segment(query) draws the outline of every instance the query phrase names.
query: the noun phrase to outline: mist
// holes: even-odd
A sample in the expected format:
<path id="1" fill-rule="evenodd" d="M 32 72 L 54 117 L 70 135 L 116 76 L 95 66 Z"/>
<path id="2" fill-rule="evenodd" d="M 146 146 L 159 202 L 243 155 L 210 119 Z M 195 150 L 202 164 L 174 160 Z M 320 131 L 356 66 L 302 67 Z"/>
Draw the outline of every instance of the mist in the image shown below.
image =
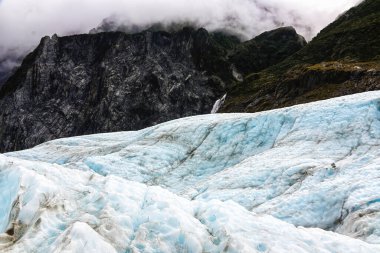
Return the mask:
<path id="1" fill-rule="evenodd" d="M 168 24 L 174 22 L 190 22 L 206 28 L 211 31 L 216 30 L 223 30 L 232 31 L 243 39 L 249 39 L 265 31 L 282 26 L 292 26 L 308 40 L 315 36 L 322 28 L 334 20 L 337 16 L 361 1 L 358 0 L 231 0 L 98 0 L 0 0 L 0 70 L 13 67 L 17 64 L 17 60 L 35 47 L 43 36 L 56 33 L 60 36 L 89 32 L 92 28 L 96 28 L 106 18 L 119 25 L 134 26 L 147 26 L 154 23 Z"/>

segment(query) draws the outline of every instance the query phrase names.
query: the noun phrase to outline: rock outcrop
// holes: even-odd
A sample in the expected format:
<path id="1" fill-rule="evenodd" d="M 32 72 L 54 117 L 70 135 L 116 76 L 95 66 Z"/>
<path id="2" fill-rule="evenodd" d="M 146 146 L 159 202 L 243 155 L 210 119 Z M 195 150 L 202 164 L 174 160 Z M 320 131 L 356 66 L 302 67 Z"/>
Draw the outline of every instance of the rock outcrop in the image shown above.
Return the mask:
<path id="1" fill-rule="evenodd" d="M 220 33 L 209 33 L 204 29 L 185 28 L 174 33 L 146 31 L 134 34 L 128 34 L 121 32 L 111 32 L 60 37 L 56 36 L 42 38 L 39 46 L 25 58 L 21 66 L 0 89 L 0 152 L 12 151 L 31 147 L 37 144 L 56 138 L 95 133 L 128 130 L 136 130 L 169 120 L 192 115 L 208 113 L 212 110 L 214 102 L 240 81 L 240 72 L 246 72 L 248 67 L 237 64 L 240 58 L 248 58 L 253 62 L 251 71 L 261 70 L 282 60 L 304 46 L 305 42 L 293 29 L 286 28 L 280 33 L 285 33 L 282 41 L 288 43 L 276 43 L 278 38 L 272 35 L 280 31 L 269 32 L 259 36 L 260 40 L 241 43 L 236 37 Z M 269 40 L 273 40 L 271 51 L 265 50 Z M 257 59 L 256 55 L 266 57 Z M 248 53 L 242 54 L 245 49 Z"/>

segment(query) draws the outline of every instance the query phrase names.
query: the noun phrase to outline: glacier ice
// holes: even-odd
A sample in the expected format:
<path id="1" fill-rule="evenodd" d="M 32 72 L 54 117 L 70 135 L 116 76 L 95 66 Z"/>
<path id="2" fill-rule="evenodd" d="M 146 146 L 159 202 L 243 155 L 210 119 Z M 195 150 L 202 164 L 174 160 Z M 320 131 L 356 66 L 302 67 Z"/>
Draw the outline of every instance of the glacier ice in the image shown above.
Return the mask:
<path id="1" fill-rule="evenodd" d="M 138 131 L 101 134 L 54 140 L 28 150 L 0 155 L 0 179 L 1 201 L 0 232 L 12 231 L 11 235 L 3 233 L 0 238 L 1 248 L 18 251 L 39 248 L 54 252 L 81 250 L 84 246 L 119 252 L 219 252 L 224 250 L 237 252 L 379 252 L 380 234 L 380 113 L 380 92 L 375 91 L 255 114 L 220 114 L 183 118 Z"/>
<path id="2" fill-rule="evenodd" d="M 1 221 L 0 248 L 1 252 L 223 252 L 338 252 L 380 252 L 380 245 L 370 244 L 360 240 L 319 229 L 297 227 L 265 214 L 254 214 L 233 201 L 222 202 L 218 200 L 204 201 L 195 200 L 191 201 L 176 195 L 158 186 L 150 186 L 111 175 L 105 177 L 89 171 L 81 171 L 47 163 L 10 158 L 0 155 L 0 176 L 10 179 L 0 187 L 2 203 L 13 202 L 11 210 L 2 211 L 1 215 L 9 219 Z M 15 190 L 13 195 L 3 194 L 9 188 Z"/>

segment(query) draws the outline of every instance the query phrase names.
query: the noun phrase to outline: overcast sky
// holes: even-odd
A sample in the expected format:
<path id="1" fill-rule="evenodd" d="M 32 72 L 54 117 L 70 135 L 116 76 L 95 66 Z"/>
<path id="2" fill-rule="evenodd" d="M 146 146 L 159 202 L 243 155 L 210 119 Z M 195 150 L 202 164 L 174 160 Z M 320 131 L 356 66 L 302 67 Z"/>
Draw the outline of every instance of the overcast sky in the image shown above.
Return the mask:
<path id="1" fill-rule="evenodd" d="M 281 26 L 294 26 L 300 34 L 305 36 L 309 40 L 314 36 L 325 26 L 336 18 L 340 13 L 357 4 L 361 0 L 0 0 L 0 58 L 10 52 L 22 54 L 36 46 L 42 36 L 55 34 L 63 35 L 88 32 L 92 28 L 97 27 L 103 19 L 112 16 L 121 23 L 141 25 L 157 22 L 190 21 L 195 22 L 211 30 L 216 29 L 224 29 L 233 30 L 246 38 L 250 38 L 264 31 Z"/>

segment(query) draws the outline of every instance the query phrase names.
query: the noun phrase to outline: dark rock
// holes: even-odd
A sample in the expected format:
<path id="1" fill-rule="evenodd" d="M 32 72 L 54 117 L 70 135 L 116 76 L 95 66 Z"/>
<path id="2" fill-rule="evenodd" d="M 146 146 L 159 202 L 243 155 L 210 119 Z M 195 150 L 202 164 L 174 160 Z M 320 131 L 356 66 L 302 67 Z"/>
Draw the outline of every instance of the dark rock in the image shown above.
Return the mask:
<path id="1" fill-rule="evenodd" d="M 228 58 L 240 43 L 236 37 L 219 33 L 209 33 L 204 29 L 185 28 L 177 32 L 155 32 L 147 31 L 135 34 L 128 34 L 120 32 L 113 32 L 61 37 L 54 36 L 43 38 L 39 46 L 23 60 L 22 65 L 0 90 L 0 152 L 24 149 L 52 139 L 77 135 L 126 130 L 136 130 L 169 120 L 192 115 L 209 113 L 215 101 L 224 94 L 226 90 L 235 85 L 236 79 L 233 74 L 232 65 Z M 288 50 L 288 56 L 299 48 Z M 262 68 L 275 61 L 266 61 Z"/>
<path id="2" fill-rule="evenodd" d="M 297 33 L 293 27 L 284 27 L 272 31 L 266 32 L 249 41 L 243 43 L 238 46 L 233 54 L 230 56 L 230 60 L 242 73 L 246 75 L 250 73 L 259 71 L 265 68 L 273 65 L 285 59 L 294 52 L 296 52 L 301 49 L 306 45 L 305 39 Z"/>

